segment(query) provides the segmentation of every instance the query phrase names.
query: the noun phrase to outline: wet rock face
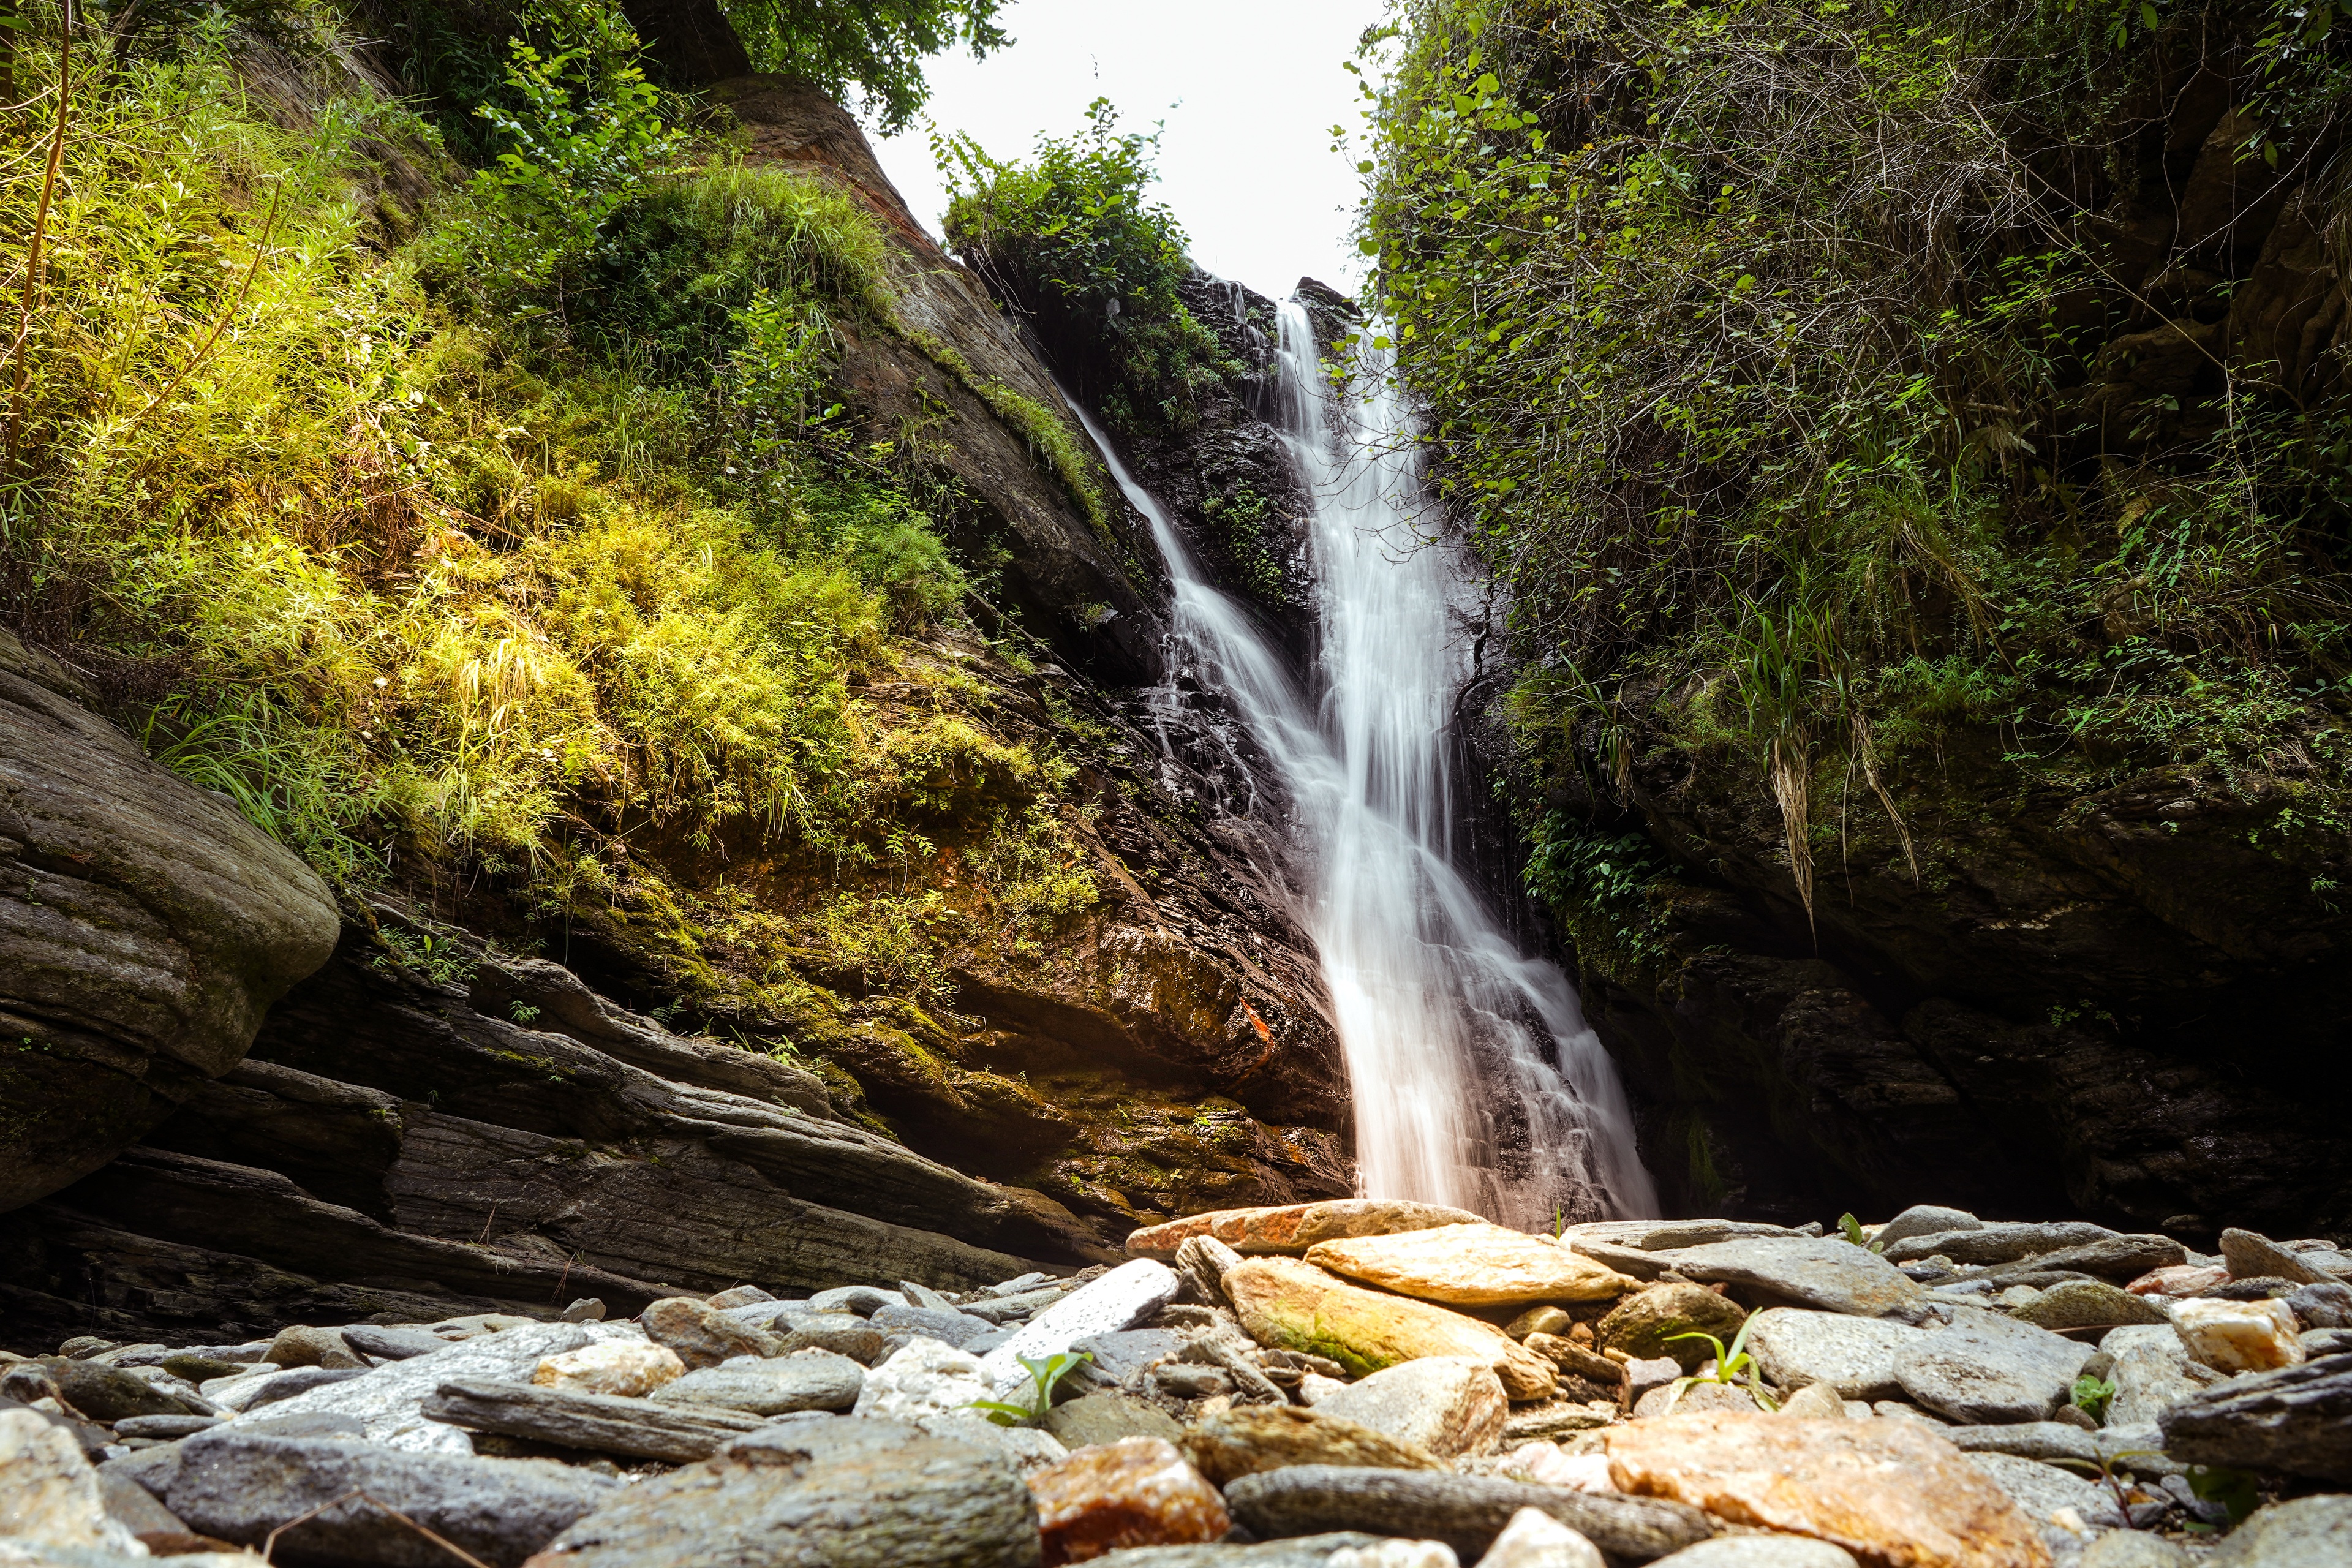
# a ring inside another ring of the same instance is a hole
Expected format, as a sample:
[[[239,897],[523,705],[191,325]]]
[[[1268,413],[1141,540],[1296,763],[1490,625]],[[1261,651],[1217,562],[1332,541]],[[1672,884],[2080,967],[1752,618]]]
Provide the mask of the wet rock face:
[[[0,1038],[8,1044],[0,1081],[0,1211],[42,1197],[102,1164],[244,1056],[270,1004],[324,961],[334,943],[337,917],[329,889],[296,856],[254,826],[224,797],[194,787],[152,763],[123,731],[87,709],[64,668],[0,629]]]

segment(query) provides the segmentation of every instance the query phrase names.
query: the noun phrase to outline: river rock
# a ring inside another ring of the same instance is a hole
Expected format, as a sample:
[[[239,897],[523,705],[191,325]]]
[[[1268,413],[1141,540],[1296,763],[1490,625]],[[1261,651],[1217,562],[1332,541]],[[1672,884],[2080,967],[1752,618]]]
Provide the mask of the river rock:
[[[2120,1327],[2100,1339],[2100,1350],[2114,1359],[2114,1365],[2104,1376],[2117,1388],[2105,1414],[2110,1425],[2133,1426],[2156,1423],[2163,1410],[2205,1387],[2205,1381],[2190,1373],[2189,1353],[2178,1332],[2169,1326],[2133,1326]]]
[[[1581,1250],[1586,1243],[1645,1252],[1669,1251],[1748,1237],[1799,1237],[1806,1233],[1765,1222],[1698,1217],[1694,1219],[1592,1221],[1566,1225],[1560,1237]]]
[[[1478,1563],[1478,1568],[1606,1568],[1599,1550],[1584,1537],[1538,1510],[1525,1507],[1515,1513]]]
[[[1215,1542],[1226,1533],[1232,1523],[1219,1492],[1169,1442],[1152,1437],[1129,1437],[1111,1445],[1086,1449],[1030,1476],[1027,1483],[1035,1499],[1045,1567],[1094,1558],[1122,1548]]]
[[[223,1424],[224,1417],[209,1416],[153,1415],[123,1418],[114,1424],[117,1436],[123,1438],[142,1437],[169,1440],[189,1436]]]
[[[888,1335],[867,1319],[843,1310],[793,1316],[776,1324],[776,1355],[788,1355],[813,1348],[838,1353],[869,1367],[884,1356]]]
[[[1566,1401],[1539,1401],[1520,1405],[1506,1419],[1500,1445],[1507,1449],[1535,1442],[1553,1441],[1610,1424],[1618,1414],[1614,1405],[1582,1404]]]
[[[905,1420],[970,1408],[975,1402],[998,1398],[993,1383],[981,1359],[937,1341],[917,1338],[866,1373],[853,1408],[855,1415]]]
[[[984,1375],[1001,1399],[1019,1395],[1032,1384],[1021,1358],[1036,1360],[1068,1352],[1076,1340],[1129,1329],[1171,1301],[1180,1284],[1177,1275],[1164,1265],[1148,1258],[1136,1258],[1082,1287],[1036,1316],[1008,1341],[989,1352],[982,1361]]]
[[[292,1560],[395,1568],[447,1568],[447,1552],[365,1501],[336,1500],[361,1490],[491,1564],[515,1564],[615,1493],[617,1483],[591,1470],[539,1460],[496,1461],[397,1451],[362,1441],[289,1438],[241,1431],[231,1426],[186,1439],[162,1500],[173,1514],[202,1534],[255,1546],[287,1521],[325,1504],[324,1512],[280,1536],[278,1552]]]
[[[2096,1465],[2101,1450],[2095,1434],[2067,1423],[2043,1421],[1981,1426],[1955,1426],[1942,1435],[1962,1452],[2001,1454],[2047,1462],[2070,1460]]]
[[[1927,1337],[1924,1330],[1886,1320],[1801,1309],[1772,1308],[1757,1313],[1748,1323],[1745,1346],[1769,1384],[1786,1389],[1824,1384],[1844,1399],[1871,1400],[1901,1396],[1902,1389],[1894,1371],[1894,1358],[1905,1348]]]
[[[1609,1428],[1602,1436],[1617,1486],[1629,1493],[1676,1499],[1727,1520],[1832,1542],[1869,1563],[1913,1568],[2047,1568],[2046,1550],[2035,1527],[1991,1479],[1922,1423],[1898,1421],[1791,1422],[1770,1416],[1720,1413],[1678,1416]]]
[[[1356,1421],[1292,1405],[1240,1406],[1205,1415],[1182,1436],[1181,1443],[1192,1463],[1220,1488],[1240,1477],[1297,1465],[1393,1469],[1445,1469],[1444,1462],[1426,1450]]]
[[[977,1412],[966,1410],[920,1417],[914,1425],[929,1436],[952,1440],[994,1454],[1011,1464],[1025,1477],[1068,1458],[1072,1448],[1042,1428],[1001,1426]]]
[[[1137,1230],[1127,1238],[1127,1250],[1134,1257],[1172,1258],[1184,1239],[1196,1235],[1211,1236],[1245,1257],[1268,1254],[1300,1255],[1319,1242],[1413,1231],[1443,1226],[1487,1223],[1480,1215],[1447,1206],[1395,1200],[1355,1198],[1280,1206],[1213,1211]]]
[[[962,1348],[980,1336],[992,1332],[997,1326],[989,1321],[956,1310],[914,1306],[886,1306],[877,1309],[870,1318],[871,1325],[887,1332],[919,1335]]]
[[[2159,1536],[2138,1531],[2122,1531],[2102,1536],[2083,1552],[2076,1568],[2195,1568],[2194,1562],[2181,1547]]]
[[[1152,1436],[1173,1442],[1181,1442],[1185,1431],[1166,1412],[1142,1400],[1112,1391],[1099,1391],[1054,1406],[1045,1416],[1040,1425],[1071,1450],[1108,1444],[1130,1436]]]
[[[68,1426],[35,1410],[0,1407],[0,1562],[12,1561],[11,1547],[32,1544],[131,1554],[138,1549],[129,1531],[107,1515],[99,1477]]]
[[[2114,1237],[2117,1234],[2105,1227],[2085,1222],[2035,1222],[1983,1224],[1976,1227],[1916,1236],[1886,1247],[1884,1255],[1890,1263],[1904,1263],[1941,1256],[1958,1265],[1998,1265]]]
[[[2352,1560],[2352,1497],[2328,1494],[2261,1507],[2230,1533],[2208,1561],[2211,1568],[2337,1568]]]
[[[1958,1308],[1951,1328],[1928,1333],[1897,1352],[1893,1363],[1896,1378],[1909,1397],[1929,1409],[1965,1424],[2040,1421],[2071,1397],[2072,1386],[2094,1352],[2092,1347],[1980,1309]]]
[[[2171,1312],[2173,1325],[2191,1359],[2225,1373],[2258,1372],[2297,1363],[2304,1358],[2297,1338],[2299,1327],[2291,1310],[2284,1300],[2229,1301],[2200,1297],[2176,1304]]]
[[[866,1317],[885,1305],[907,1306],[910,1304],[900,1291],[863,1285],[841,1287],[817,1291],[808,1299],[807,1306],[812,1310],[821,1311],[844,1310]]]
[[[684,1363],[671,1348],[646,1341],[615,1339],[597,1342],[541,1360],[530,1379],[533,1384],[572,1392],[639,1398],[650,1394],[685,1373]]]
[[[2109,1491],[2084,1477],[2035,1459],[2000,1452],[1985,1451],[1969,1454],[1969,1461],[1993,1479],[2043,1531],[2045,1541],[2051,1541],[2050,1529],[2063,1531],[2078,1544],[2086,1537],[2082,1524],[2099,1530],[2124,1528],[2126,1521]],[[2079,1524],[2066,1521],[2064,1513],[2071,1513]]]
[[[1550,1361],[1559,1371],[1591,1384],[1605,1392],[1613,1391],[1624,1382],[1623,1365],[1571,1340],[1548,1333],[1539,1332],[1528,1334],[1521,1342],[1528,1350]]]
[[[1712,1381],[1679,1382],[1654,1389],[1634,1401],[1631,1414],[1636,1418],[1653,1418],[1706,1411],[1729,1411],[1752,1414],[1762,1413],[1750,1389],[1743,1384],[1727,1384]]]
[[[388,1363],[361,1376],[310,1391],[268,1407],[266,1414],[272,1421],[314,1415],[351,1417],[360,1422],[369,1440],[403,1450],[470,1457],[473,1449],[463,1431],[424,1416],[422,1405],[444,1382],[468,1380],[527,1383],[542,1359],[588,1344],[597,1331],[578,1324],[528,1323],[449,1344],[433,1353]],[[261,1417],[261,1414],[236,1416],[229,1429]]]
[[[1616,1350],[1633,1359],[1662,1357],[1674,1359],[1687,1373],[1716,1354],[1705,1340],[1669,1338],[1692,1331],[1711,1334],[1727,1346],[1748,1313],[1727,1297],[1696,1284],[1653,1285],[1623,1299],[1594,1328],[1594,1341],[1600,1350]]]
[[[1613,1299],[1640,1283],[1546,1238],[1482,1223],[1444,1226],[1400,1233],[1317,1243],[1307,1250],[1306,1260],[1328,1271],[1406,1296],[1449,1305],[1494,1306]]]
[[[1554,1364],[1511,1341],[1494,1326],[1432,1304],[1370,1291],[1295,1258],[1264,1257],[1249,1258],[1224,1279],[1244,1328],[1259,1343],[1328,1357],[1359,1376],[1425,1356],[1467,1355],[1491,1364],[1512,1399],[1544,1398],[1558,1385]]]
[[[1153,1364],[1183,1352],[1192,1341],[1183,1331],[1167,1329],[1134,1329],[1113,1333],[1090,1335],[1071,1342],[1072,1352],[1083,1352],[1093,1357],[1090,1366],[1108,1383],[1123,1384]]]
[[[777,1423],[739,1441],[710,1460],[635,1483],[556,1538],[526,1568],[689,1568],[693,1565],[790,1563],[898,1568],[1039,1568],[1037,1507],[1014,1466],[995,1455],[892,1421],[838,1418]]]
[[[1830,1542],[1792,1535],[1741,1535],[1720,1537],[1663,1558],[1653,1568],[1859,1568],[1853,1554]]]
[[[2242,1229],[2224,1229],[2220,1238],[2220,1250],[2232,1279],[2279,1278],[2299,1284],[2315,1284],[2333,1281],[2336,1276],[2309,1265],[2296,1254],[2259,1234]]]
[[[35,1363],[55,1385],[58,1398],[92,1420],[109,1424],[125,1417],[142,1415],[183,1415],[205,1413],[190,1404],[124,1369],[58,1356],[47,1356]]]
[[[1921,1236],[1985,1229],[1983,1222],[1967,1211],[1924,1205],[1907,1208],[1877,1230],[1869,1239],[1881,1253],[1899,1243]]]
[[[1843,1419],[1847,1417],[1846,1401],[1828,1384],[1816,1383],[1804,1385],[1781,1399],[1777,1414],[1793,1419]]]
[[[1483,1553],[1521,1508],[1534,1507],[1582,1535],[1605,1552],[1642,1563],[1712,1536],[1716,1526],[1698,1510],[1648,1499],[1587,1493],[1497,1478],[1406,1470],[1301,1465],[1241,1477],[1225,1490],[1234,1520],[1260,1537],[1311,1534],[1340,1528],[1441,1541],[1466,1558]]]
[[[362,1324],[350,1326],[341,1331],[344,1342],[352,1351],[379,1361],[405,1360],[445,1348],[453,1342],[424,1328],[407,1325],[385,1326]]]
[[[2299,1287],[2283,1299],[2304,1331],[2328,1329],[2352,1329],[2352,1286],[2330,1282]]]
[[[2222,1383],[2173,1405],[2159,1415],[2166,1453],[2184,1462],[2252,1470],[2272,1470],[2352,1482],[2352,1355],[2338,1355]]]
[[[1836,1238],[1750,1238],[1713,1244],[1672,1254],[1672,1267],[1685,1277],[1702,1283],[1725,1282],[1769,1299],[1767,1305],[1793,1305],[1869,1317],[1908,1314],[1921,1309],[1925,1289],[1880,1256]]]
[[[2015,1319],[2052,1331],[2123,1325],[2168,1324],[2171,1317],[2160,1304],[2102,1280],[2070,1280],[2055,1284],[2011,1311]]]
[[[2116,1235],[2028,1257],[1997,1277],[2005,1281],[2028,1272],[2043,1274],[2064,1271],[2093,1275],[2110,1281],[2128,1281],[2158,1268],[2179,1265],[2187,1255],[2184,1247],[2168,1237],[2158,1235]]]
[[[1128,1549],[1094,1560],[1104,1568],[1329,1568],[1342,1552],[1369,1551],[1391,1543],[1383,1538],[1359,1532],[1333,1532],[1249,1545],[1202,1545]]]
[[[1560,1308],[1547,1304],[1540,1304],[1525,1310],[1505,1326],[1506,1335],[1523,1342],[1537,1333],[1556,1337],[1569,1336],[1573,1327],[1573,1320]]]
[[[1174,1265],[1186,1282],[1193,1300],[1214,1305],[1227,1300],[1222,1283],[1224,1273],[1240,1262],[1240,1253],[1211,1235],[1198,1234],[1185,1237],[1174,1252]]]
[[[849,1411],[856,1404],[867,1374],[866,1369],[848,1358],[821,1351],[811,1351],[778,1359],[739,1362],[691,1372],[658,1389],[652,1397],[656,1403],[714,1407],[771,1416],[803,1410]]]
[[[270,1376],[244,1398],[239,1408],[245,1412],[257,1411],[314,1389],[345,1382],[365,1375],[364,1369],[312,1366],[295,1369]]]
[[[316,1366],[348,1368],[366,1365],[355,1357],[340,1333],[331,1329],[295,1325],[278,1331],[260,1359],[288,1369]]]
[[[673,1351],[688,1370],[709,1367],[738,1355],[773,1356],[783,1349],[771,1335],[747,1326],[692,1298],[674,1297],[656,1300],[646,1307],[638,1319],[648,1339]]]
[[[213,1379],[239,1375],[248,1371],[251,1363],[236,1362],[205,1352],[181,1352],[166,1356],[161,1364],[174,1375],[199,1385]],[[443,1342],[436,1340],[436,1349]]]
[[[2126,1288],[2134,1294],[2157,1295],[2177,1299],[2203,1295],[2229,1282],[2230,1275],[2225,1266],[2200,1264],[2184,1264],[2156,1269],[2130,1281]]]
[[[1478,1357],[1428,1357],[1378,1371],[1325,1400],[1318,1408],[1320,1415],[1353,1421],[1442,1458],[1494,1452],[1509,1410],[1507,1395],[1489,1362]]]
[[[422,1407],[427,1416],[454,1426],[549,1443],[582,1450],[685,1463],[709,1457],[729,1442],[761,1425],[760,1418],[732,1410],[672,1405],[645,1400],[485,1380],[456,1380],[442,1384]]]

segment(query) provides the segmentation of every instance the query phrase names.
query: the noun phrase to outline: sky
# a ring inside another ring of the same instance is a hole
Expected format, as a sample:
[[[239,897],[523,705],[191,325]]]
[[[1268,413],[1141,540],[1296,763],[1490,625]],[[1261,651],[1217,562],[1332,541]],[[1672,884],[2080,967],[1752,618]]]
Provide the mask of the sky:
[[[1069,136],[1083,127],[1087,104],[1101,94],[1119,108],[1121,130],[1144,130],[1163,120],[1158,193],[1187,229],[1195,263],[1277,300],[1306,274],[1350,291],[1360,276],[1349,226],[1360,187],[1353,157],[1330,151],[1332,125],[1361,129],[1358,79],[1342,68],[1363,28],[1382,19],[1383,0],[1013,0],[999,19],[1016,42],[977,63],[967,55],[936,57],[926,68],[934,93],[925,113],[942,132],[969,133],[999,160],[1025,156],[1038,132]],[[876,145],[882,164],[918,216],[936,232],[946,199],[920,123]]]

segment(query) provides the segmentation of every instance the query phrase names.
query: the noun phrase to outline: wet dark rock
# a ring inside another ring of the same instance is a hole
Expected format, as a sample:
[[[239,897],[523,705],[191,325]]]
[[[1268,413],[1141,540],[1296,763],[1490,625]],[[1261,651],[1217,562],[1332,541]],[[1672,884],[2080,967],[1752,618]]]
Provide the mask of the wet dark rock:
[[[1322,1466],[1296,1466],[1239,1478],[1225,1491],[1234,1520],[1263,1539],[1347,1530],[1443,1541],[1466,1559],[1483,1552],[1520,1507],[1534,1507],[1575,1530],[1610,1554],[1643,1563],[1714,1536],[1716,1527],[1700,1510],[1659,1500],[1586,1493],[1490,1477]]]
[[[2168,1407],[2158,1416],[2168,1454],[2191,1463],[2352,1481],[2352,1355],[2338,1355],[2233,1379],[2196,1393]]]

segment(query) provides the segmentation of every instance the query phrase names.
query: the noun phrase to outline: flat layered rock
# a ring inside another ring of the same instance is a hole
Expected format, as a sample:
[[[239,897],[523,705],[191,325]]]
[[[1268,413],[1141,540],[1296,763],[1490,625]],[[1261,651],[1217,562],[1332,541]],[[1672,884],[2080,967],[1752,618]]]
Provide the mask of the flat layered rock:
[[[1634,1562],[1649,1562],[1713,1536],[1717,1528],[1703,1511],[1667,1501],[1601,1494],[1488,1477],[1310,1465],[1293,1467],[1240,1478],[1225,1490],[1234,1520],[1260,1537],[1300,1536],[1343,1530],[1443,1542],[1467,1562],[1485,1552],[1521,1508],[1535,1508],[1582,1535],[1604,1552]]]
[[[588,1451],[686,1463],[709,1457],[730,1442],[761,1426],[764,1418],[732,1410],[683,1406],[648,1400],[484,1380],[445,1383],[422,1406],[427,1417],[457,1427],[526,1438]]]
[[[1826,1384],[1843,1398],[1867,1401],[1903,1395],[1894,1367],[1895,1355],[1928,1335],[1924,1330],[1891,1321],[1802,1309],[1773,1308],[1758,1313],[1749,1322],[1746,1347],[1769,1383],[1784,1388]]]
[[[813,1351],[772,1360],[732,1363],[692,1372],[661,1387],[652,1397],[656,1403],[691,1407],[713,1407],[766,1417],[806,1410],[846,1411],[854,1406],[866,1381],[866,1369],[848,1358],[823,1351]]]
[[[2235,1529],[2208,1560],[2215,1568],[2335,1568],[2352,1560],[2352,1497],[2336,1495],[2306,1498],[2261,1508]]]
[[[2168,1454],[2187,1462],[2253,1470],[2272,1470],[2352,1482],[2352,1354],[2334,1356],[2230,1381],[2200,1392],[2168,1407],[2158,1417]]]
[[[1795,1239],[1750,1238],[1707,1245],[1671,1254],[1668,1266],[1688,1279],[1704,1283],[1724,1282],[1774,1298],[1769,1304],[1801,1306],[1866,1317],[1909,1314],[1922,1309],[1925,1289],[1897,1270],[1885,1258],[1835,1237]]]
[[[310,1416],[345,1417],[358,1421],[369,1440],[398,1449],[471,1457],[471,1444],[460,1429],[427,1417],[422,1408],[444,1383],[476,1380],[528,1384],[542,1359],[587,1345],[601,1332],[578,1323],[529,1323],[446,1345],[438,1351],[383,1365],[360,1377],[308,1391],[235,1419],[233,1426],[267,1417],[273,1421]]]
[[[2169,1325],[2170,1316],[2160,1304],[2102,1280],[2069,1280],[2052,1286],[2034,1300],[2013,1310],[2014,1318],[2051,1331],[2124,1325]]]
[[[1885,1247],[1884,1255],[1890,1263],[1916,1261],[1941,1255],[1958,1264],[1995,1265],[2113,1238],[2117,1235],[2108,1228],[2085,1222],[2036,1222],[1980,1225],[1973,1228],[1914,1236]]]
[[[1583,1222],[1564,1226],[1560,1238],[1580,1246],[1587,1242],[1645,1251],[1673,1250],[1749,1237],[1801,1237],[1802,1232],[1763,1222],[1720,1219],[1681,1219],[1674,1220],[1632,1220]]]
[[[1480,1358],[1434,1357],[1417,1360],[1375,1373],[1326,1397],[1316,1409],[1318,1415],[1355,1422],[1442,1458],[1491,1453],[1499,1443],[1509,1408],[1505,1390],[1491,1366]]]
[[[2337,1281],[2339,1275],[2257,1233],[2233,1228],[2223,1230],[2220,1241],[2221,1253],[2232,1279],[2275,1278],[2287,1279],[2298,1284],[2315,1284]]]
[[[985,1376],[1002,1399],[1022,1392],[1031,1382],[1021,1358],[1036,1360],[1069,1352],[1078,1341],[1131,1329],[1173,1300],[1179,1286],[1178,1276],[1166,1266],[1149,1258],[1137,1258],[1076,1289],[1045,1310],[982,1359]]]
[[[1236,1407],[1205,1416],[1183,1434],[1181,1441],[1196,1468],[1221,1488],[1241,1477],[1295,1466],[1312,1465],[1362,1468],[1446,1470],[1445,1462],[1421,1447],[1356,1421],[1292,1405]]]
[[[1171,1259],[1183,1241],[1193,1236],[1211,1236],[1243,1255],[1301,1255],[1319,1242],[1413,1231],[1444,1226],[1486,1224],[1482,1215],[1443,1205],[1380,1199],[1339,1199],[1301,1205],[1213,1211],[1137,1230],[1129,1237],[1126,1248],[1132,1256]]]
[[[2093,1347],[1980,1309],[1958,1308],[1951,1328],[1926,1333],[1898,1352],[1892,1364],[1905,1394],[1924,1406],[1966,1425],[2041,1421],[2070,1395],[2072,1386],[2093,1352]]]
[[[1470,1356],[1493,1366],[1512,1399],[1543,1398],[1558,1386],[1554,1364],[1507,1338],[1497,1328],[1444,1308],[1354,1286],[1299,1259],[1261,1257],[1248,1259],[1227,1274],[1225,1283],[1244,1328],[1261,1344],[1325,1356],[1359,1376],[1426,1356]]]
[[[2017,1268],[1996,1277],[2005,1279],[2028,1269],[2043,1273],[2063,1271],[2092,1275],[2107,1281],[2127,1282],[2159,1268],[2181,1266],[2188,1256],[2182,1245],[2162,1235],[2113,1235],[2086,1243],[2028,1256]]]
[[[1829,1541],[1874,1568],[2049,1568],[2050,1557],[2037,1529],[2001,1489],[1935,1431],[1920,1423],[1891,1420],[1792,1421],[1775,1416],[1708,1412],[1612,1427],[1602,1435],[1615,1484],[1630,1494],[1674,1499],[1727,1521]]]
[[[1638,1287],[1638,1281],[1543,1237],[1482,1223],[1442,1226],[1412,1231],[1317,1243],[1306,1251],[1306,1261],[1334,1273],[1413,1298],[1452,1305],[1492,1306],[1609,1300]]]
[[[1883,1251],[1899,1243],[1919,1236],[1983,1229],[1985,1223],[1969,1211],[1923,1205],[1907,1208],[1880,1228],[1870,1239]]]
[[[2109,1491],[2082,1476],[2033,1458],[1991,1451],[1971,1453],[1969,1460],[1995,1481],[2052,1542],[2053,1531],[2064,1532],[2055,1539],[2080,1538],[2078,1531],[2063,1517],[2065,1512],[2095,1530],[2125,1528],[2126,1521]]]

